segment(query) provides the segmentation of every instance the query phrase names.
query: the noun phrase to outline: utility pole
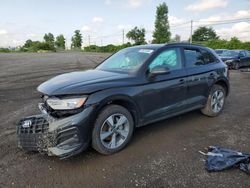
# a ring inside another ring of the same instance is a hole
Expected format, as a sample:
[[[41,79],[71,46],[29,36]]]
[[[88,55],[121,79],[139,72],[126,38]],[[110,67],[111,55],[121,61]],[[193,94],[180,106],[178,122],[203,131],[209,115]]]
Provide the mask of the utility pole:
[[[190,38],[190,42],[192,45],[192,41],[193,29],[193,20],[191,20],[191,27]]]
[[[90,47],[90,35],[88,35],[88,41]]]
[[[124,38],[124,28],[122,34],[122,39],[124,45],[125,36]]]

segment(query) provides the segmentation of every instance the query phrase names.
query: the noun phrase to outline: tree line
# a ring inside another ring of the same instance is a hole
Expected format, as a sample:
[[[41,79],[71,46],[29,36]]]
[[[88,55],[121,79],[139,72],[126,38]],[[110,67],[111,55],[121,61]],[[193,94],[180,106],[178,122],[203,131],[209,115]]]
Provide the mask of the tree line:
[[[20,51],[29,52],[48,51],[58,51],[65,50],[66,48],[66,40],[63,34],[58,35],[55,39],[54,35],[51,33],[46,33],[43,38],[45,40],[43,41],[33,41],[29,39],[25,43],[20,49]],[[80,49],[82,45],[82,35],[80,32],[80,30],[76,30],[71,40],[72,41],[71,46],[72,49]]]

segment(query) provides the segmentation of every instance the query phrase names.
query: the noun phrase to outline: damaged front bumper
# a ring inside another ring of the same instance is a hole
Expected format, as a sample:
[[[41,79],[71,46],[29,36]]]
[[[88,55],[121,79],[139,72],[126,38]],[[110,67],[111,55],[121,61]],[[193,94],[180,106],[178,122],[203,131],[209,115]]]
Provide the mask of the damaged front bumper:
[[[81,112],[77,114],[64,118],[57,119],[52,117],[48,114],[43,114],[27,117],[20,120],[17,127],[18,142],[18,146],[23,149],[29,151],[38,151],[41,153],[45,153],[51,156],[57,156],[61,158],[65,158],[79,153],[86,149],[88,147],[91,137],[91,114],[94,108],[90,106],[85,109]]]

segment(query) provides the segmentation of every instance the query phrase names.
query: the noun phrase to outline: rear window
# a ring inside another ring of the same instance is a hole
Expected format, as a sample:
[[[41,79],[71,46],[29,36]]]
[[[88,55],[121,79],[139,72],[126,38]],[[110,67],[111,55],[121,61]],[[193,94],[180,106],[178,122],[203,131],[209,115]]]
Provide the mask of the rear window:
[[[187,68],[188,67],[193,67],[198,66],[205,65],[218,62],[217,61],[217,60],[214,56],[214,55],[207,51],[206,50],[190,49],[186,48],[188,49],[184,49],[184,53],[186,61]]]

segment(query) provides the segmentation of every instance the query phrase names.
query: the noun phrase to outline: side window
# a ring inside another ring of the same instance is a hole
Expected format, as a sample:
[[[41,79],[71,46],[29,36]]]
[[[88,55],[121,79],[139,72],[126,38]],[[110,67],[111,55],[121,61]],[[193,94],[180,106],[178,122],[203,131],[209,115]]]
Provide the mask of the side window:
[[[177,70],[182,68],[181,58],[180,49],[176,48],[172,48],[174,49],[168,49],[160,53],[152,62],[149,66],[149,70],[151,71],[154,68],[158,66],[165,66],[169,68],[171,70]]]
[[[201,51],[202,53],[203,59],[205,64],[208,64],[217,62],[216,57],[215,59],[214,55],[207,51],[203,50]]]
[[[244,51],[246,52],[246,56],[249,57],[250,57],[250,51]]]
[[[244,51],[240,51],[239,56],[241,57],[245,57],[246,56]]]
[[[216,63],[217,61],[215,57],[209,52],[205,50],[201,50],[201,51],[197,49],[184,49],[184,53],[186,61],[187,67],[194,67],[208,64],[212,63]]]
[[[201,65],[203,65],[206,63],[203,60],[202,54],[199,50],[193,49],[184,49],[184,53],[186,61],[186,66],[189,67],[193,67]]]

